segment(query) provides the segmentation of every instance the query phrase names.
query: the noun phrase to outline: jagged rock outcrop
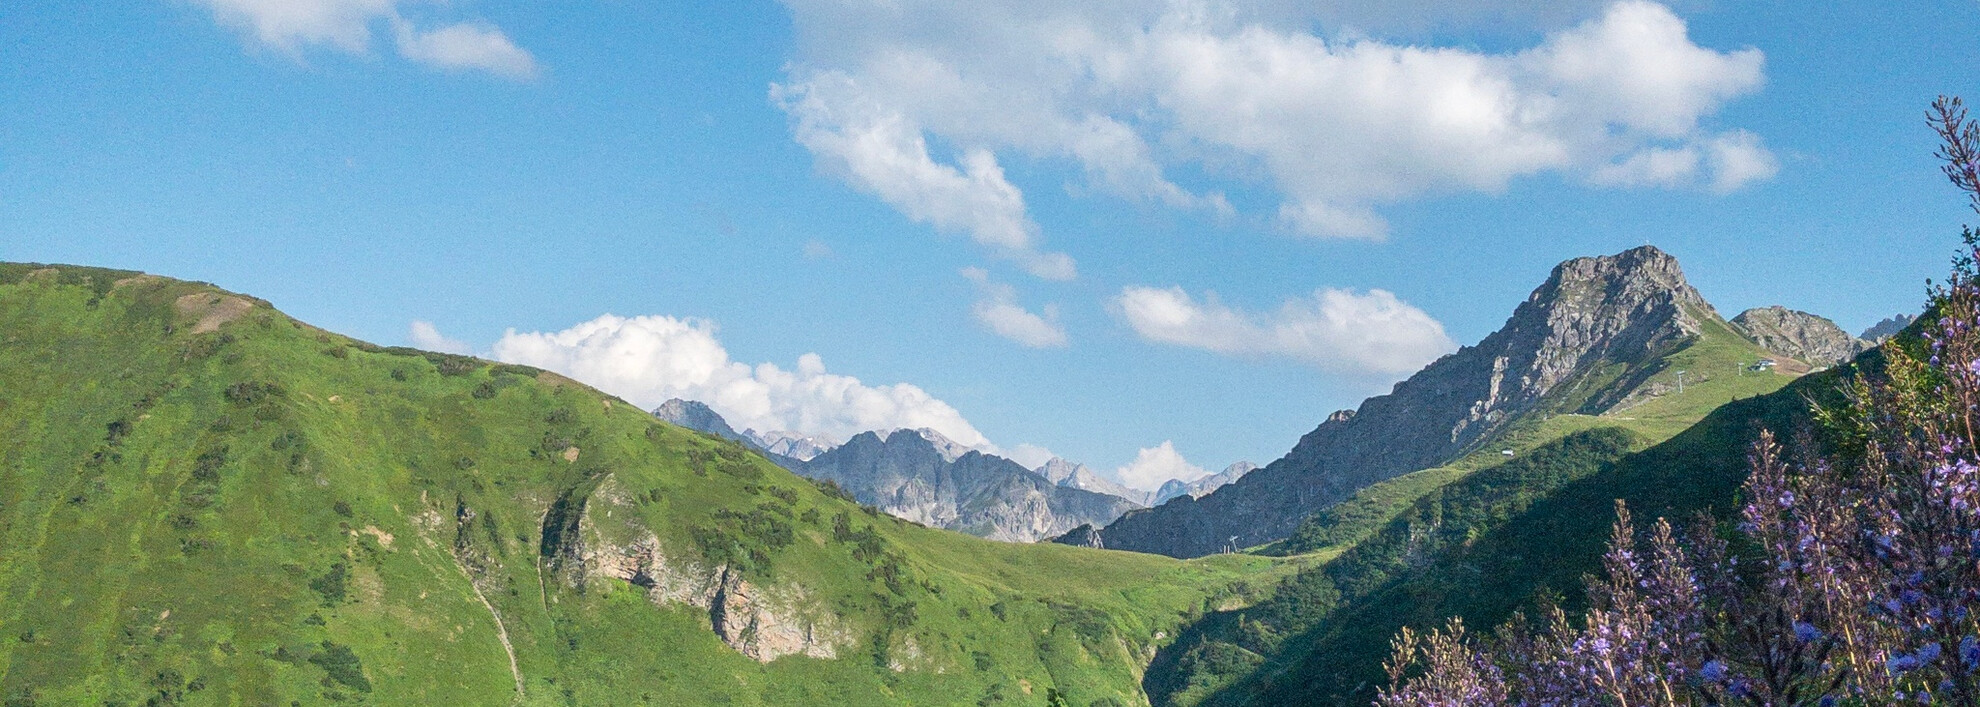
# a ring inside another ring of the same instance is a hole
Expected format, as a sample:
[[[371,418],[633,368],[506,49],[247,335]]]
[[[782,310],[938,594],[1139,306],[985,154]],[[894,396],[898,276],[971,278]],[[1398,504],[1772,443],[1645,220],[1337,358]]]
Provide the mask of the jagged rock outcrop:
[[[1083,524],[1054,540],[1058,543],[1098,549],[1106,549],[1101,537],[1099,531],[1090,524]]]
[[[1138,507],[1153,505],[1153,493],[1130,488],[1105,478],[1084,465],[1055,457],[1033,471],[1059,486],[1080,489],[1119,497],[1129,500]]]
[[[1199,498],[1238,480],[1259,467],[1249,462],[1236,462],[1218,473],[1189,482],[1173,479],[1163,484],[1155,493],[1151,505],[1159,505],[1180,495],[1188,495]]]
[[[854,643],[857,636],[840,622],[835,614],[798,585],[759,586],[729,566],[707,566],[684,555],[670,557],[653,534],[625,520],[636,517],[634,504],[609,481],[592,493],[595,500],[583,514],[581,534],[586,538],[580,553],[583,574],[559,578],[576,583],[606,579],[624,582],[644,590],[648,599],[657,604],[685,604],[707,611],[710,629],[728,646],[758,661],[766,663],[788,654],[829,659]]]
[[[1770,351],[1820,367],[1833,366],[1852,359],[1857,355],[1873,347],[1874,343],[1850,335],[1830,320],[1820,316],[1776,305],[1746,310],[1729,321],[1735,329],[1751,341]]]
[[[1914,321],[1914,317],[1906,314],[1900,314],[1880,321],[1859,335],[1861,339],[1875,343],[1880,343],[1900,332]]]
[[[1010,460],[973,450],[951,457],[957,448],[920,430],[896,430],[883,439],[876,433],[864,433],[804,464],[802,473],[812,478],[832,481],[860,501],[899,517],[931,526],[952,529],[995,540],[1026,542],[1056,536],[1082,524],[1103,525],[1136,506],[1123,498],[1058,485]]]
[[[1309,513],[1339,501],[1360,488],[1394,476],[1444,463],[1486,442],[1512,422],[1527,415],[1578,412],[1592,415],[1635,400],[1638,386],[1656,370],[1660,356],[1692,340],[1717,313],[1684,278],[1676,258],[1648,245],[1611,256],[1577,258],[1559,264],[1498,331],[1433,363],[1393,388],[1391,393],[1366,400],[1354,413],[1338,412],[1300,440],[1286,456],[1200,499],[1185,494],[1153,508],[1131,512],[1100,531],[1108,548],[1193,557],[1284,538]]]

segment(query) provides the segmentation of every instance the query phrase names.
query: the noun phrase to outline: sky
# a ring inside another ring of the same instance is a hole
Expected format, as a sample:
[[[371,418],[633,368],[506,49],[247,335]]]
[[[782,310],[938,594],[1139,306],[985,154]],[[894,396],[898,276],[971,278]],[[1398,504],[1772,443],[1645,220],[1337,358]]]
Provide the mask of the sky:
[[[1323,419],[1496,329],[1559,260],[1653,244],[1678,256],[1693,284],[1725,314],[1777,304],[1828,316],[1852,332],[1918,306],[1975,214],[1937,171],[1924,111],[1937,94],[1980,94],[1980,3],[1319,0],[1104,0],[1066,5],[1012,0],[518,3],[489,0],[155,0],[70,3],[18,0],[0,5],[0,260],[111,266],[203,281],[267,299],[297,318],[369,341],[469,353],[559,370],[648,408],[675,396],[706,401],[736,426],[843,438],[862,430],[918,426],[1034,465],[1060,455],[1142,488],[1280,456]]]

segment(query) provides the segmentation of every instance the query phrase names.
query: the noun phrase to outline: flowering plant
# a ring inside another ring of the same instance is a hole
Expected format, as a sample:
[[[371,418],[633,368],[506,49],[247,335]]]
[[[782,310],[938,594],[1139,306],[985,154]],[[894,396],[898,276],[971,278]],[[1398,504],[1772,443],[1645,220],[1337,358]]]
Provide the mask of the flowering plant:
[[[1803,435],[1791,460],[1773,435],[1764,431],[1752,447],[1741,509],[1731,527],[1701,517],[1682,533],[1660,518],[1641,537],[1620,501],[1602,576],[1587,581],[1588,611],[1576,621],[1558,607],[1543,607],[1537,620],[1520,616],[1488,638],[1472,636],[1459,621],[1423,635],[1406,630],[1394,640],[1386,687],[1376,701],[1385,707],[1420,706],[1740,705],[1795,706],[1946,704],[1980,707],[1980,391],[1980,240],[1971,229],[1948,282],[1930,287],[1927,313],[1913,333],[1886,343],[1846,384],[1845,404],[1816,410],[1825,445]],[[1930,115],[1947,176],[1980,207],[1980,132],[1957,99],[1940,98]]]

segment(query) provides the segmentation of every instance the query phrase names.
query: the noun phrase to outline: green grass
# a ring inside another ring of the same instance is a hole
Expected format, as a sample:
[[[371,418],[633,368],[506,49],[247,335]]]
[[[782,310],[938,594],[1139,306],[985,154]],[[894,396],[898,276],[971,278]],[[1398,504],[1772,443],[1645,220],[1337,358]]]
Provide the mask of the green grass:
[[[300,324],[267,306],[202,285],[89,268],[0,264],[0,563],[0,697],[16,704],[835,704],[1044,704],[1051,691],[1072,705],[1141,704],[1146,660],[1198,616],[1260,601],[1286,576],[1318,561],[1237,555],[1188,560],[1051,545],[1009,545],[921,527],[856,506],[729,443],[658,422],[637,408],[552,374],[458,357],[373,346]],[[814,629],[834,657],[784,656],[763,664],[722,643],[707,611],[605,573],[606,559],[643,550],[683,597],[725,568],[748,583],[757,600]],[[212,312],[235,315],[212,331],[195,331]]]

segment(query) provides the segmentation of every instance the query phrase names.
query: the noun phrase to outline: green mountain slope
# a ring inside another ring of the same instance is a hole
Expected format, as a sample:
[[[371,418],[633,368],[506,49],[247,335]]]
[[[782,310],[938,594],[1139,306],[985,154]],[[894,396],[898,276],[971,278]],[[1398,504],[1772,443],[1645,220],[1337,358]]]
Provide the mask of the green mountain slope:
[[[371,346],[295,322],[262,302],[194,283],[88,268],[0,265],[0,629],[0,686],[12,704],[860,704],[1142,704],[1142,666],[1185,622],[1205,612],[1246,603],[1245,586],[1267,586],[1307,561],[1232,555],[1188,561],[1053,545],[1008,545],[919,527],[866,510],[727,442],[659,422],[639,409],[550,373],[459,357]]]
[[[1477,625],[1489,626],[1540,591],[1574,592],[1576,578],[1600,552],[1600,531],[1591,554],[1554,561],[1554,536],[1505,535],[1505,528],[1528,522],[1554,529],[1535,514],[1564,513],[1606,524],[1611,501],[1634,488],[1610,488],[1599,502],[1558,511],[1560,500],[1618,468],[1663,460],[1668,447],[1740,450],[1727,420],[1750,414],[1756,398],[1791,407],[1801,398],[1778,392],[1806,368],[1790,361],[1773,370],[1752,370],[1755,362],[1771,356],[1713,316],[1699,312],[1700,332],[1652,359],[1610,372],[1595,371],[1560,390],[1544,409],[1518,421],[1475,451],[1447,465],[1395,477],[1362,489],[1347,500],[1311,515],[1287,539],[1259,549],[1260,555],[1306,555],[1318,564],[1287,579],[1259,604],[1205,616],[1154,661],[1146,686],[1157,704],[1367,703],[1391,637],[1403,625],[1440,624],[1444,615],[1478,616]],[[1712,499],[1725,500],[1736,485],[1699,466],[1700,483],[1671,493],[1699,493],[1688,502],[1655,501],[1645,508],[1696,508]],[[1599,415],[1579,414],[1591,396],[1623,401]],[[1563,576],[1528,571],[1533,561]]]
[[[1614,500],[1624,498],[1644,519],[1729,512],[1744,474],[1745,447],[1761,426],[1788,431],[1805,422],[1810,397],[1832,393],[1846,371],[1832,371],[1797,379],[1730,366],[1753,352],[1743,341],[1715,337],[1711,330],[1671,358],[1690,370],[1711,369],[1718,362],[1726,375],[1602,417],[1558,416],[1508,438],[1508,447],[1539,441],[1510,460],[1469,468],[1461,464],[1407,475],[1364,490],[1350,501],[1317,515],[1275,550],[1308,552],[1326,561],[1286,579],[1273,597],[1254,606],[1208,615],[1156,658],[1146,685],[1157,704],[1198,705],[1289,704],[1367,704],[1382,678],[1380,666],[1397,629],[1440,625],[1454,615],[1474,626],[1492,627],[1544,597],[1580,602],[1580,577],[1597,569]],[[1703,419],[1673,435],[1672,430],[1694,413]]]

